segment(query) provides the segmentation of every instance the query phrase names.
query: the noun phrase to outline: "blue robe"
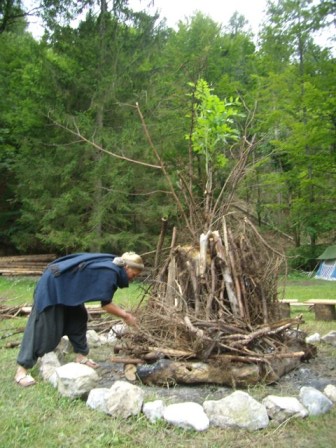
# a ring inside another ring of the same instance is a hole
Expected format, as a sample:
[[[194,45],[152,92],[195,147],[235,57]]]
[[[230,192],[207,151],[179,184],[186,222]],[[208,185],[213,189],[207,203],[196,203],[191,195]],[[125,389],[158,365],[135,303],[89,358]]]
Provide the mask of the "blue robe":
[[[125,269],[113,263],[115,256],[111,254],[89,253],[79,253],[66,256],[58,259],[49,264],[40,279],[36,287],[34,294],[35,305],[38,313],[42,312],[45,308],[56,305],[77,306],[86,302],[95,301],[101,301],[105,303],[110,303],[115,292],[119,288],[129,287],[129,281]]]

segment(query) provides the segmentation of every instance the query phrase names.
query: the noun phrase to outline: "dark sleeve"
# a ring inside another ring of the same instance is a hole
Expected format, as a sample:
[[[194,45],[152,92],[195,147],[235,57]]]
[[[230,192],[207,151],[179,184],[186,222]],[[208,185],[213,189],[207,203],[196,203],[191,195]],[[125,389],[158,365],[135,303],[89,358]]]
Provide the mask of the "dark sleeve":
[[[101,301],[101,307],[103,307],[111,303],[112,301],[112,299],[108,301]]]
[[[116,273],[113,272],[113,277],[110,277],[111,275],[110,271],[109,273],[110,281],[109,280],[109,285],[110,293],[111,297],[109,299],[101,300],[101,305],[102,307],[111,303],[114,295],[117,289],[118,289],[117,282]]]

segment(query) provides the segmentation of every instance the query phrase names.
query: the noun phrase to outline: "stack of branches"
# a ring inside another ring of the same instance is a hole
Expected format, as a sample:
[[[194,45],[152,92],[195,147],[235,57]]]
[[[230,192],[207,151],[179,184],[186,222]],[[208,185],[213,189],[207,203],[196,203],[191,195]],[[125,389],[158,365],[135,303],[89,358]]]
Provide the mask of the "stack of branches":
[[[222,234],[218,231],[211,231],[201,234],[198,246],[173,246],[168,258],[154,281],[152,292],[152,297],[157,298],[189,315],[197,318],[205,316],[206,320],[220,319],[225,322],[232,319],[246,323],[251,328],[256,325],[265,324],[279,317],[278,300],[278,280],[279,271],[285,260],[281,254],[271,248],[248,219],[231,216],[229,226],[226,218],[222,217]]]
[[[277,279],[284,257],[271,248],[248,219],[243,217],[237,218],[232,212],[239,182],[255,165],[253,150],[257,144],[255,137],[250,135],[249,130],[254,118],[254,111],[249,111],[238,141],[229,138],[235,134],[231,119],[227,119],[228,138],[223,139],[221,133],[213,123],[223,119],[217,112],[225,110],[229,118],[235,115],[227,103],[211,110],[211,104],[219,104],[216,99],[207,103],[207,96],[211,96],[202,82],[200,87],[196,85],[191,106],[191,123],[187,166],[184,159],[180,165],[186,167],[170,173],[169,168],[152,139],[139,105],[134,106],[139,115],[146,138],[157,164],[133,160],[110,152],[85,138],[75,124],[75,130],[65,128],[83,141],[90,143],[98,150],[134,163],[160,170],[166,182],[167,190],[176,208],[181,225],[179,239],[190,244],[177,244],[177,233],[174,227],[169,255],[164,261],[161,254],[168,222],[163,221],[154,262],[154,275],[147,305],[138,310],[139,326],[124,336],[115,351],[131,358],[137,357],[136,362],[143,363],[165,357],[173,360],[190,359],[212,362],[225,359],[225,369],[227,360],[270,365],[271,359],[303,357],[307,354],[303,339],[303,350],[289,350],[288,338],[292,327],[300,324],[300,319],[280,321],[277,297]],[[201,130],[204,123],[208,126],[206,134],[193,131]],[[193,137],[201,139],[203,134],[203,140],[199,146]],[[202,106],[198,108],[198,101],[204,101]],[[253,379],[261,379],[258,373]],[[209,108],[210,115],[203,112]],[[228,384],[234,382],[227,378]]]
[[[274,364],[282,360],[292,360],[296,363],[313,355],[305,343],[302,333],[297,330],[301,322],[301,316],[295,319],[280,319],[277,278],[284,259],[282,255],[272,249],[247,219],[231,218],[222,220],[222,233],[213,230],[201,235],[198,247],[173,245],[166,261],[154,280],[148,302],[138,313],[139,327],[123,336],[121,343],[116,345],[115,352],[124,356],[128,363],[132,363],[132,356],[135,364],[152,363],[163,358],[176,361],[200,362],[227,368],[227,363],[254,364],[272,373],[271,378],[275,378],[273,370]]]
[[[0,320],[3,319],[7,319],[14,318],[18,316],[27,315],[30,311],[30,307],[26,307],[25,305],[15,306],[11,306],[6,304],[2,304],[0,303]],[[5,300],[6,299],[0,299],[0,302]],[[29,308],[29,311],[26,310]]]
[[[292,327],[298,327],[301,322],[301,315],[294,319],[283,319],[267,324],[260,325],[253,328],[243,320],[229,316],[225,319],[209,320],[192,317],[157,299],[151,299],[138,317],[139,324],[136,330],[131,331],[122,337],[122,343],[115,345],[115,352],[128,356],[133,356],[146,362],[153,362],[163,358],[178,360],[199,360],[203,362],[210,362],[218,364],[219,362],[268,363],[273,359],[289,358],[293,357],[301,358],[306,355],[302,337],[296,337],[298,351],[288,351],[288,343],[293,332]],[[295,331],[296,336],[300,335],[300,332]]]

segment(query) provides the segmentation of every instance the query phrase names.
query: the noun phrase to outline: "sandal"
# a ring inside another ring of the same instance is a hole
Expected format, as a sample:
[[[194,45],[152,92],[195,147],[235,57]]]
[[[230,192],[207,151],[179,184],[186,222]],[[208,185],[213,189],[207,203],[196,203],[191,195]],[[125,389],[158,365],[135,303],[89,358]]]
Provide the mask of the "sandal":
[[[28,374],[23,374],[15,378],[16,383],[21,386],[24,387],[28,387],[36,384],[36,382],[32,376]]]
[[[99,367],[99,365],[91,359],[87,358],[88,357],[83,357],[81,360],[77,361],[76,362],[80,364],[87,365],[87,366],[92,368],[95,369]]]

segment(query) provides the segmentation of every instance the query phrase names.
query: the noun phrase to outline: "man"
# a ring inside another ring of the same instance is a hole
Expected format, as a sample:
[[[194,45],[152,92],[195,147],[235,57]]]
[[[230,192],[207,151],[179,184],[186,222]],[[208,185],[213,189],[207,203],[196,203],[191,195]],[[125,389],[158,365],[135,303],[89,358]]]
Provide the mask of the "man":
[[[36,286],[32,311],[29,317],[17,359],[18,367],[15,377],[16,384],[25,387],[33,385],[37,382],[27,371],[35,365],[38,358],[55,349],[63,336],[67,335],[77,356],[75,361],[95,368],[99,367],[96,363],[87,357],[89,350],[86,338],[88,316],[84,303],[92,301],[101,301],[102,308],[107,312],[123,319],[126,324],[135,325],[136,321],[133,315],[112,303],[113,295],[118,288],[128,287],[130,282],[140,274],[144,267],[142,258],[133,252],[126,252],[120,258],[110,254],[81,253],[69,255],[58,259],[49,264]]]

